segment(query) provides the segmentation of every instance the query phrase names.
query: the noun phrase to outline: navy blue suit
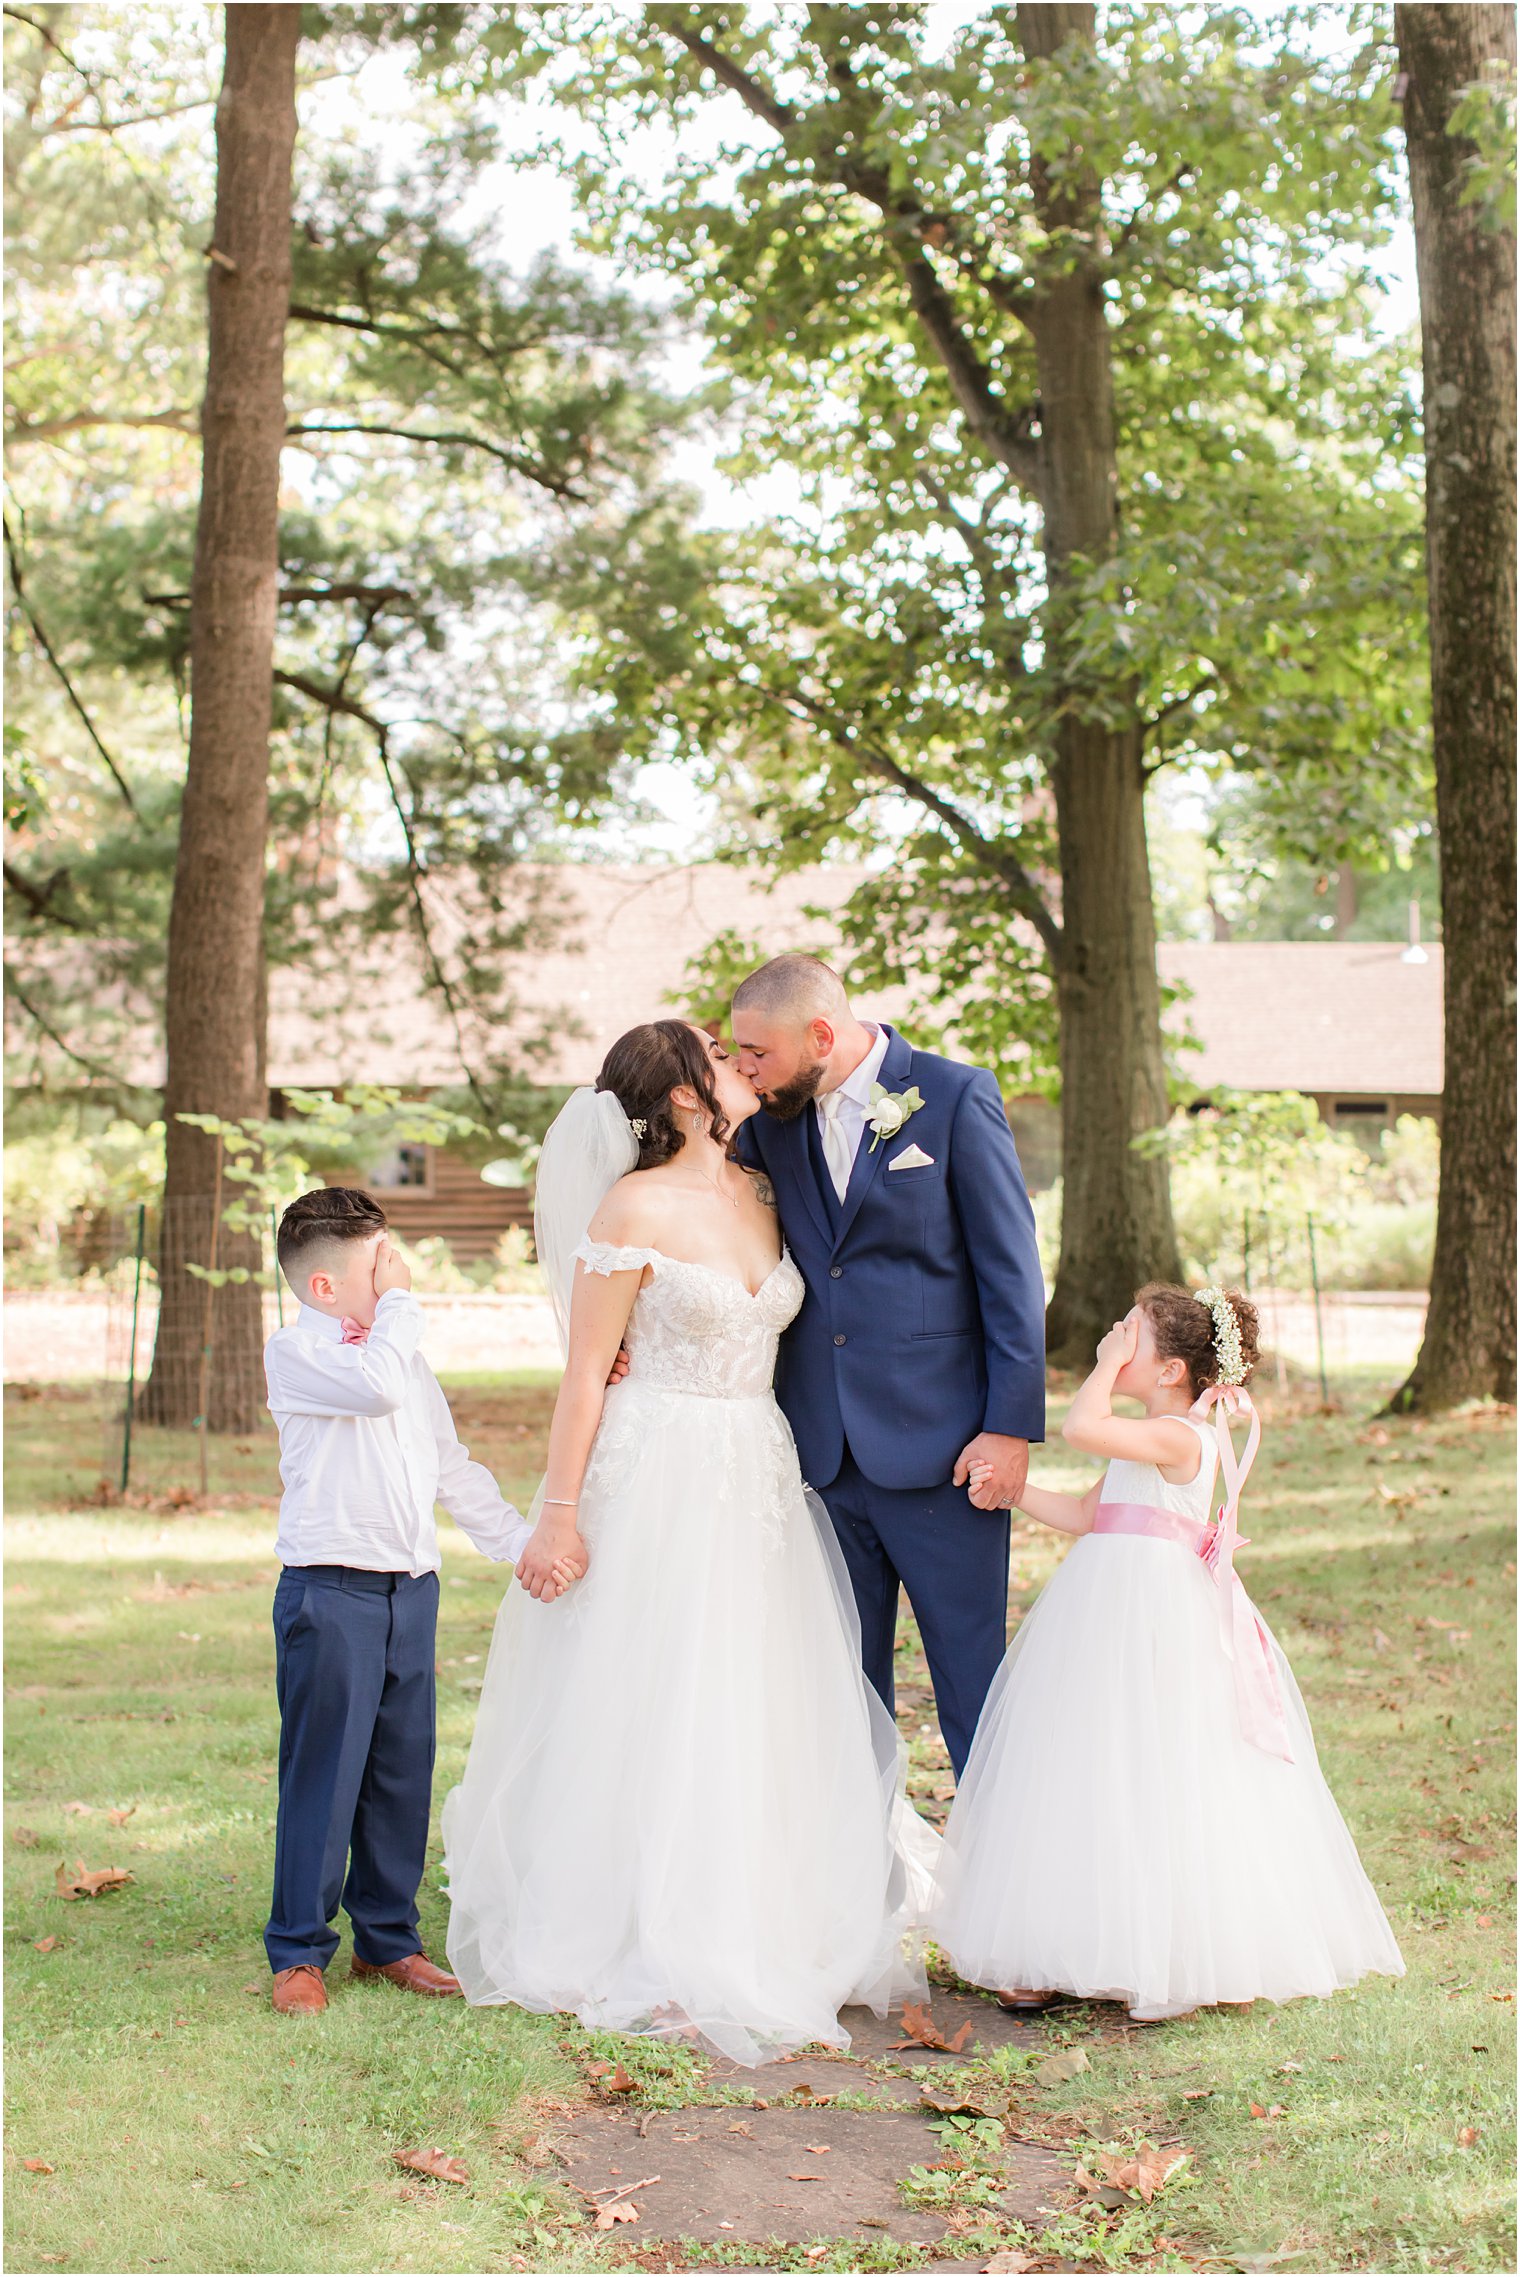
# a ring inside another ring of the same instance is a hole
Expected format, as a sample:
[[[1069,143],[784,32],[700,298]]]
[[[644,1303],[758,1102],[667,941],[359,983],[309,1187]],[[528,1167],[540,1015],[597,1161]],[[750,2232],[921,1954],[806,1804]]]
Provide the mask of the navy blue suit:
[[[890,1709],[893,1703],[893,1651],[899,1586],[905,1586],[922,1634],[946,1744],[958,1774],[1005,1646],[1009,1527],[1006,1513],[978,1511],[950,1478],[961,1449],[981,1431],[1044,1440],[1044,1296],[1031,1207],[997,1085],[990,1073],[915,1050],[892,1029],[879,1080],[889,1093],[917,1087],[925,1102],[896,1136],[874,1146],[864,1132],[842,1204],[826,1171],[813,1108],[787,1123],[763,1112],[742,1127],[739,1158],[770,1177],[788,1246],[807,1283],[804,1305],[780,1344],[776,1392],[797,1441],[803,1472],[828,1507],[849,1567],[860,1616],[865,1673]],[[893,1161],[914,1146],[931,1160],[895,1171]]]

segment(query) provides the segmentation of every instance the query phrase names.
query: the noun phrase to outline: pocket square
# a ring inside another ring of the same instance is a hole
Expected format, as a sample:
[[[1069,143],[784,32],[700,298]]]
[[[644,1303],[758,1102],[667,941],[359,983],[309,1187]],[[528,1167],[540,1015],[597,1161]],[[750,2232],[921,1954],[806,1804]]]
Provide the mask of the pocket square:
[[[890,1161],[887,1166],[889,1170],[932,1166],[934,1158],[912,1143],[908,1148]]]

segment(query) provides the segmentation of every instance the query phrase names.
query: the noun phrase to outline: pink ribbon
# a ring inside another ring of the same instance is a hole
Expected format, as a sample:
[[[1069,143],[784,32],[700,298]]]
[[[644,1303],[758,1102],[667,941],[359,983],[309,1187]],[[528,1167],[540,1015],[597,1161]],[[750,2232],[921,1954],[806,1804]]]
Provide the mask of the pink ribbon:
[[[343,1316],[341,1340],[344,1345],[365,1345],[369,1339],[370,1329],[362,1324],[351,1316]]]
[[[1209,1385],[1190,1412],[1202,1420],[1213,1410],[1225,1500],[1198,1548],[1216,1583],[1221,1643],[1234,1668],[1236,1700],[1243,1734],[1251,1744],[1290,1763],[1294,1761],[1270,1638],[1233,1567],[1235,1553],[1247,1543],[1237,1528],[1241,1494],[1261,1441],[1261,1420],[1244,1386]],[[1244,1412],[1251,1419],[1244,1453],[1238,1460],[1230,1434],[1230,1417]]]

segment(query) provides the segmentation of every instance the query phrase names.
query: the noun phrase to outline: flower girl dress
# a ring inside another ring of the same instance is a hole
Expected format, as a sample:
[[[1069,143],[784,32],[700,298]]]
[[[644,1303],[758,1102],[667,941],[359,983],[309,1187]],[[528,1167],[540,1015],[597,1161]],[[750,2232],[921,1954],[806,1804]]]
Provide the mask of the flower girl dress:
[[[794,1442],[771,1391],[778,1337],[803,1301],[802,1277],[785,1254],[756,1293],[727,1273],[650,1249],[613,1248],[585,1238],[574,1254],[590,1272],[650,1268],[629,1316],[627,1378],[609,1392],[581,1489],[579,1528],[591,1554],[588,1574],[555,1602],[509,1588],[499,1614],[467,1770],[443,1809],[451,1920],[448,1955],[470,2001],[575,2013],[586,2025],[694,2038],[749,2065],[812,2041],[848,2045],[837,2012],[850,2002],[877,2008],[924,1979],[905,1957],[904,1933],[929,1874],[902,1854],[935,1839],[902,1805],[896,1728],[863,1677],[853,1597],[826,1512],[802,1484]]]
[[[1215,1461],[1229,1438],[1195,1409],[1186,1419],[1201,1438],[1201,1468],[1189,1484],[1170,1485],[1152,1463],[1110,1462],[1092,1532],[1079,1536],[1021,1626],[991,1690],[945,1835],[930,1931],[963,1978],[994,1988],[1029,1987],[1124,2003],[1138,2020],[1172,2016],[1209,2004],[1328,1994],[1368,1973],[1404,1974],[1395,1939],[1317,1762],[1310,1725],[1289,1665],[1225,1559],[1205,1562]],[[1221,1528],[1231,1528],[1241,1473],[1234,1474]]]

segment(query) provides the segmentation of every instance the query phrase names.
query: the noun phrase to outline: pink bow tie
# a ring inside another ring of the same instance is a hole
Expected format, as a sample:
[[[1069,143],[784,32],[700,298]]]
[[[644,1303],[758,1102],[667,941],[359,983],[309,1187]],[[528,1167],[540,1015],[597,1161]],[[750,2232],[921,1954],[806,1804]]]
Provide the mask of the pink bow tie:
[[[350,1316],[343,1316],[341,1341],[346,1345],[363,1345],[367,1343],[371,1330]]]

